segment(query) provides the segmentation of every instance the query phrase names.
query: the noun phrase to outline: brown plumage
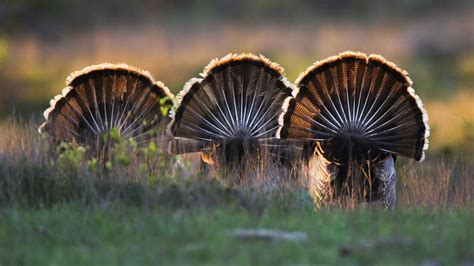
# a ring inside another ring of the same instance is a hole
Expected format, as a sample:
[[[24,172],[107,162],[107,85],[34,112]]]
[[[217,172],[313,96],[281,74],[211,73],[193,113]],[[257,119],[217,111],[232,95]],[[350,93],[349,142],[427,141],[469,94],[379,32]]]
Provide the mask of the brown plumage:
[[[309,171],[309,178],[323,179],[332,181],[332,189],[338,194],[344,190],[352,195],[354,186],[345,186],[359,176],[361,181],[354,182],[366,190],[376,184],[372,176],[386,172],[392,172],[394,157],[399,155],[422,161],[428,145],[429,128],[427,124],[427,115],[418,96],[414,92],[411,81],[407,73],[378,55],[367,56],[361,53],[346,52],[316,63],[300,76],[296,81],[299,91],[295,97],[290,97],[285,101],[280,119],[281,126],[277,133],[277,138],[300,139],[306,140],[305,155],[307,161],[318,166],[319,172]],[[383,201],[394,205],[393,199],[386,199],[382,197]],[[371,198],[372,193],[369,189],[363,196]],[[323,160],[328,163],[314,163],[310,160]],[[319,184],[321,180],[313,183],[310,179],[310,184]],[[380,187],[383,191],[386,180]],[[393,191],[385,195],[395,195]],[[390,175],[393,180],[396,175]],[[329,172],[334,174],[323,174]]]
[[[262,56],[247,54],[238,55],[230,54],[223,58],[213,60],[205,69],[202,78],[191,79],[177,96],[177,100],[172,112],[172,120],[169,126],[169,131],[176,141],[171,144],[171,150],[180,153],[198,151],[203,152],[203,161],[224,168],[245,168],[244,164],[257,161],[262,152],[272,153],[272,149],[267,148],[278,144],[274,134],[279,126],[278,117],[281,111],[283,101],[292,94],[294,87],[283,76],[283,69]]]
[[[163,83],[155,81],[148,72],[125,64],[110,64],[106,63],[87,67],[80,71],[72,73],[66,80],[66,87],[61,94],[54,97],[50,102],[51,106],[44,112],[45,121],[39,128],[40,133],[46,132],[57,141],[75,141],[80,144],[89,146],[92,151],[100,150],[104,144],[103,135],[115,128],[122,138],[135,138],[137,142],[145,142],[157,134],[156,129],[168,121],[166,106],[170,107],[173,96]]]

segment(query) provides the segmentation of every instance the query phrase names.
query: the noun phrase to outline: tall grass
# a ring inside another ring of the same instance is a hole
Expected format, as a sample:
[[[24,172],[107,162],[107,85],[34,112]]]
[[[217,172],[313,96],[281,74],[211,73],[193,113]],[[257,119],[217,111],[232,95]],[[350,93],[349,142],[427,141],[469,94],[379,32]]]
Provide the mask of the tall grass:
[[[45,136],[39,135],[33,122],[11,119],[0,124],[0,128],[4,133],[0,141],[0,205],[39,206],[50,206],[60,203],[73,202],[85,205],[118,201],[127,204],[143,206],[202,207],[206,208],[223,204],[233,204],[238,206],[259,209],[271,201],[282,201],[282,206],[291,206],[299,202],[303,192],[297,187],[291,187],[287,184],[275,189],[267,189],[263,177],[244,189],[238,189],[234,186],[230,186],[214,175],[205,175],[199,172],[195,162],[199,157],[187,155],[182,158],[170,155],[166,151],[166,144],[158,138],[141,147],[132,141],[118,141],[113,147],[109,159],[101,164],[95,158],[88,156],[87,148],[73,144],[54,144]]]
[[[265,177],[257,175],[251,187],[248,182],[240,187],[230,186],[213,175],[203,175],[193,163],[193,155],[180,158],[166,154],[164,144],[158,139],[144,146],[137,145],[128,141],[118,143],[114,147],[113,154],[101,170],[96,160],[87,156],[85,148],[72,145],[54,146],[47,137],[39,135],[33,122],[11,119],[0,124],[0,129],[3,133],[0,139],[0,205],[41,206],[51,206],[58,203],[73,202],[84,205],[117,201],[140,206],[209,207],[229,204],[260,211],[267,205],[289,207],[307,207],[312,205],[303,182],[280,182],[277,188],[268,189]],[[450,158],[434,155],[421,164],[401,159],[398,168],[398,207],[457,208],[474,207],[474,182],[472,175],[474,168],[470,160],[461,156]]]
[[[447,208],[454,207],[463,208],[465,207],[473,209],[474,205],[474,178],[473,174],[474,170],[474,166],[470,158],[459,155],[452,158],[448,158],[444,156],[440,156],[428,159],[426,162],[414,165],[409,163],[401,168],[399,172],[400,179],[398,186],[399,206],[406,207],[420,206],[430,208]]]

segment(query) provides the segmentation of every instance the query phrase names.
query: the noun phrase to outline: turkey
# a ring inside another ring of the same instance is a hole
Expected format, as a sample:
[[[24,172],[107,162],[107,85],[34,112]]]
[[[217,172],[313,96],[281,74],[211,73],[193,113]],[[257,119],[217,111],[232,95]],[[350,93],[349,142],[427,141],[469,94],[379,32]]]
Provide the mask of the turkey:
[[[46,132],[57,142],[70,142],[74,141],[82,145],[88,146],[94,154],[103,152],[106,145],[104,135],[115,129],[122,139],[134,138],[139,143],[147,141],[159,134],[160,125],[163,129],[169,120],[166,111],[171,107],[174,96],[162,82],[156,82],[148,72],[135,67],[124,64],[111,64],[105,63],[103,64],[89,66],[79,71],[73,72],[66,80],[66,86],[59,95],[55,96],[50,102],[50,106],[44,113],[45,121],[39,128],[40,133]]]
[[[283,75],[283,69],[263,56],[258,56],[250,54],[229,54],[221,59],[215,59],[211,61],[199,78],[194,78],[188,81],[181,92],[176,97],[174,106],[170,112],[172,120],[168,126],[169,132],[175,139],[170,146],[171,151],[177,153],[200,152],[204,168],[212,166],[225,172],[225,180],[239,185],[244,177],[244,170],[253,171],[263,162],[271,161],[275,154],[285,154],[284,148],[275,137],[275,132],[279,126],[278,121],[283,101],[295,92],[295,88]]]
[[[366,55],[362,53],[345,52],[336,56],[317,62],[300,75],[295,82],[299,90],[295,97],[289,97],[285,100],[279,120],[280,127],[276,133],[277,138],[306,140],[303,154],[307,168],[307,185],[316,205],[348,199],[352,202],[381,200],[386,207],[393,208],[396,202],[396,191],[395,186],[396,176],[394,162],[397,155],[423,161],[428,145],[429,127],[427,123],[428,117],[420,99],[415,93],[407,73],[378,55]]]

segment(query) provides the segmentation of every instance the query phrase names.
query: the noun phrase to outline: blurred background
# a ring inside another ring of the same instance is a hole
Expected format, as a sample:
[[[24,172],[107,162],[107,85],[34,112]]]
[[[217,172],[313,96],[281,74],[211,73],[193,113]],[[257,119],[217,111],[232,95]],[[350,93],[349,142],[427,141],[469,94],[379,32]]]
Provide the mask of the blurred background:
[[[0,5],[0,128],[4,120],[15,116],[40,123],[43,110],[47,108],[49,99],[60,92],[69,73],[89,65],[105,62],[124,62],[150,71],[157,80],[161,80],[176,94],[187,80],[197,75],[212,58],[221,57],[230,52],[248,52],[263,54],[284,67],[288,78],[292,81],[313,62],[346,50],[352,50],[380,54],[409,72],[417,92],[422,98],[428,110],[432,132],[430,139],[430,153],[445,155],[461,152],[470,156],[474,154],[474,2],[469,0],[419,0],[379,1],[375,0],[275,1],[232,0],[210,1],[118,0],[82,1],[78,0],[1,0]]]

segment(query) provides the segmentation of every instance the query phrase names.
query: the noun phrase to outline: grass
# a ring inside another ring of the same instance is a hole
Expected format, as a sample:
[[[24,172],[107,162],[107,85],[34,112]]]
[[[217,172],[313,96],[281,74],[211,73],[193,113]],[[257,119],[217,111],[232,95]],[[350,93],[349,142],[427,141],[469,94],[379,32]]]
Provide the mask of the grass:
[[[0,144],[0,265],[80,265],[89,264],[98,265],[213,264],[406,264],[439,263],[448,265],[474,262],[474,254],[471,248],[474,244],[473,180],[472,173],[474,168],[469,156],[445,157],[441,151],[430,154],[427,161],[421,164],[398,160],[398,209],[390,211],[361,206],[355,209],[325,208],[315,211],[306,189],[297,185],[289,188],[266,191],[258,187],[246,188],[231,188],[215,179],[201,175],[186,163],[176,169],[176,159],[163,153],[160,145],[136,146],[119,144],[110,162],[111,166],[106,175],[98,175],[94,164],[79,147],[64,146],[58,150],[45,138],[37,134],[33,122],[11,119],[2,125],[3,135]],[[255,238],[244,240],[231,237],[228,231],[239,228],[264,228],[305,233],[309,237],[306,242],[271,241]]]
[[[407,209],[391,212],[360,210],[353,211],[333,210],[314,211],[305,208],[289,209],[268,209],[258,213],[250,212],[245,209],[225,205],[215,209],[146,209],[120,205],[99,205],[87,207],[65,204],[51,208],[27,209],[6,208],[0,214],[0,264],[5,265],[143,265],[170,264],[264,264],[268,265],[295,264],[391,264],[409,264],[434,263],[443,265],[470,264],[474,262],[474,254],[471,248],[474,244],[474,234],[471,229],[474,224],[474,213],[461,210],[428,211],[424,209]],[[291,231],[307,232],[308,241],[298,243],[281,241],[245,240],[236,239],[229,236],[229,231],[237,228],[270,228]]]

